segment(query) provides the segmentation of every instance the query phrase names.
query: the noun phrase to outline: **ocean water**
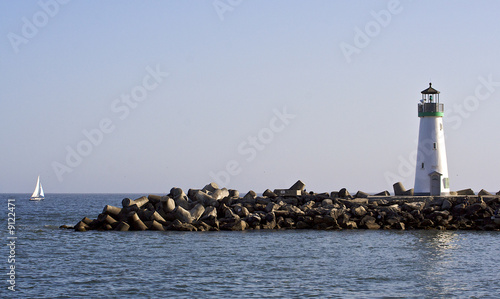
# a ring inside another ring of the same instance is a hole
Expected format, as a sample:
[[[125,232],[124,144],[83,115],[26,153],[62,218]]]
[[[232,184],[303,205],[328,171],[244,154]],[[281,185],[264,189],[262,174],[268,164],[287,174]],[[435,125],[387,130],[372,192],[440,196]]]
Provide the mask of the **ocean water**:
[[[301,230],[225,232],[79,232],[57,228],[63,224],[73,225],[86,216],[94,220],[106,204],[119,206],[124,197],[136,198],[139,194],[46,194],[46,200],[39,202],[28,202],[29,194],[0,194],[1,200],[0,210],[2,249],[0,253],[0,298],[59,298],[98,297],[121,298],[137,297],[146,298],[262,298],[299,298],[310,297],[333,298],[399,297],[420,298],[452,297],[495,298],[500,297],[500,232],[449,231],[373,231],[361,230],[323,231]],[[9,197],[15,205],[15,263],[9,263],[8,201]],[[15,293],[8,289],[10,265],[15,265]]]

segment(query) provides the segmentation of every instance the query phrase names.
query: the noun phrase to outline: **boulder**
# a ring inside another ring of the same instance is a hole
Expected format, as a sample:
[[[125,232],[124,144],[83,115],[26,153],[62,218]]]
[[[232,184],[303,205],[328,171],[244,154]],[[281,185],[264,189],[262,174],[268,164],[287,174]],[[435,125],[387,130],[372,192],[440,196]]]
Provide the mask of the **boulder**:
[[[161,216],[159,212],[155,211],[153,211],[153,213],[150,218],[150,219],[155,220],[163,224],[167,222],[166,221],[163,216]]]
[[[127,223],[123,221],[120,221],[116,227],[115,230],[118,231],[128,231],[130,229],[130,225]]]
[[[425,208],[426,203],[422,201],[423,202],[407,202],[405,203],[401,206],[403,210],[408,211],[418,210],[419,211],[423,210],[424,206]]]
[[[381,192],[374,195],[375,196],[390,196],[389,190],[388,192],[387,190],[382,192]]]
[[[293,205],[297,206],[298,204],[298,199],[295,197],[286,197],[281,200],[284,202],[284,203]]]
[[[355,196],[355,198],[368,198],[369,194],[361,191],[358,191]]]
[[[360,227],[362,227],[366,228],[366,224],[371,224],[376,223],[376,218],[375,218],[372,216],[366,215],[359,221]]]
[[[351,209],[353,214],[356,216],[363,216],[367,214],[367,210],[362,206],[359,206],[353,209]]]
[[[161,207],[164,212],[168,213],[172,212],[175,208],[175,201],[171,198],[167,196],[163,196],[165,197],[162,197],[160,204]]]
[[[131,223],[132,229],[133,227],[135,231],[136,230],[142,231],[147,230],[147,227],[142,220],[141,220],[136,212],[132,212],[130,216],[129,217],[129,222]]]
[[[164,231],[165,230],[162,224],[155,220],[154,219],[149,227],[150,230],[160,231]]]
[[[267,213],[272,212],[275,210],[278,210],[280,207],[280,205],[272,202],[270,203],[266,206],[265,210]]]
[[[197,191],[194,196],[195,199],[198,203],[203,205],[204,206],[213,206],[217,207],[219,204],[217,200],[217,199],[203,191]]]
[[[202,190],[203,191],[213,192],[218,189],[219,189],[219,187],[215,182],[211,182],[211,183],[206,185]]]
[[[221,229],[227,230],[238,231],[242,231],[248,228],[249,226],[249,224],[243,220],[242,219],[238,219],[233,223],[229,223],[221,227]]]
[[[257,197],[255,200],[256,203],[258,204],[262,204],[267,206],[270,202],[271,204],[271,199],[266,197]]]
[[[90,230],[89,224],[88,226],[85,222],[81,221],[76,224],[74,228],[75,228],[75,231],[84,232],[88,230],[89,228]]]
[[[341,188],[343,189],[340,189],[338,193],[338,197],[343,198],[351,197],[350,196],[350,195],[346,188]]]
[[[364,228],[372,230],[376,230],[380,229],[380,225],[376,223],[366,223],[364,226]]]
[[[460,195],[475,195],[474,191],[472,189],[468,188],[469,189],[465,189],[457,191],[457,194]]]
[[[98,215],[98,220],[99,222],[109,224],[113,226],[114,224],[116,227],[117,221],[117,220],[113,218],[113,217],[108,214],[105,214],[103,213]]]
[[[114,206],[108,205],[106,205],[103,209],[102,213],[117,217],[119,216],[122,210],[123,209]]]
[[[169,227],[171,229],[179,231],[197,231],[197,228],[191,224],[186,223],[182,223],[180,220],[176,219]]]
[[[142,206],[148,202],[149,202],[149,199],[147,197],[143,196],[135,200],[133,200],[129,198],[124,198],[122,201],[123,208],[124,207],[128,207],[134,205],[135,205],[140,208]]]
[[[490,196],[493,195],[489,192],[483,189],[481,189],[478,193],[479,196]]]
[[[174,199],[175,205],[178,206],[179,206],[187,210],[188,209],[190,208],[190,204],[187,199],[187,196],[179,196],[175,198]]]
[[[212,194],[212,197],[216,200],[220,200],[226,197],[229,197],[229,191],[225,188],[221,189],[219,189],[215,190]]]
[[[263,193],[263,195],[264,197],[275,198],[277,197],[277,195],[269,189],[266,189]]]
[[[395,223],[394,223],[392,227],[399,230],[405,230],[405,224],[403,222],[399,222],[399,221]]]
[[[295,217],[300,216],[306,215],[305,214],[301,209],[296,206],[290,205],[286,205],[285,208],[288,212],[290,216],[291,215]]]
[[[403,195],[406,196],[414,196],[414,189],[412,188],[410,189],[405,191]]]
[[[191,215],[191,213],[181,206],[178,206],[176,210],[175,211],[175,216],[180,222],[185,223],[191,224],[193,222],[193,218]]]
[[[398,183],[393,184],[394,194],[397,196],[404,196],[406,191],[406,190],[402,183],[400,182],[396,182]]]
[[[213,217],[217,218],[217,210],[216,208],[212,206],[207,206],[209,207],[206,207],[203,214],[200,218],[202,221],[211,217]]]
[[[452,207],[453,206],[450,200],[446,199],[444,199],[442,203],[441,208],[443,210],[450,210]]]
[[[348,229],[357,229],[358,227],[355,221],[347,221],[343,226],[343,228]]]
[[[239,216],[244,218],[245,217],[249,216],[250,213],[249,213],[248,209],[240,204],[239,205],[235,205],[234,208],[233,207],[235,213]]]
[[[333,208],[333,201],[331,199],[327,198],[328,199],[323,199],[321,203],[322,206],[325,207],[332,206]]]
[[[199,203],[194,206],[189,212],[191,216],[192,220],[192,222],[198,221],[203,214],[204,214],[205,210],[204,206],[201,204]]]
[[[148,198],[149,202],[155,205],[159,203],[162,197],[163,196],[155,195],[150,195],[152,194],[148,195]]]
[[[244,198],[243,196],[244,199],[247,198],[255,199],[257,196],[256,192],[255,192],[252,190],[251,190],[246,193],[248,194],[245,194]]]

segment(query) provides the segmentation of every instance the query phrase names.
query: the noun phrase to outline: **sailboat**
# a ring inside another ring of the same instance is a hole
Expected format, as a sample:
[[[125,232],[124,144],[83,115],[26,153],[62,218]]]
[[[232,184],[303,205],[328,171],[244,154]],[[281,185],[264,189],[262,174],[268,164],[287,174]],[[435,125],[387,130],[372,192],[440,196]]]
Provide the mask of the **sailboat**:
[[[30,198],[31,201],[39,201],[44,199],[44,193],[43,188],[40,182],[40,176],[38,176],[37,183],[34,191]]]

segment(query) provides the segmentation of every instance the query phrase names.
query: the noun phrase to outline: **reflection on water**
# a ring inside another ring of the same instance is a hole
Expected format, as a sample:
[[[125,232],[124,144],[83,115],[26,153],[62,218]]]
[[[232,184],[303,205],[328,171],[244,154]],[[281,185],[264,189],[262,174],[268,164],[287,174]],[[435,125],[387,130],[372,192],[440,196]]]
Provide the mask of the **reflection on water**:
[[[471,291],[480,296],[493,296],[492,290],[498,289],[498,274],[493,265],[500,260],[494,252],[498,252],[498,243],[484,244],[484,240],[489,236],[494,240],[498,235],[485,232],[474,232],[438,231],[421,231],[416,233],[417,237],[414,243],[414,249],[418,254],[415,269],[417,279],[422,282],[422,287],[430,294],[442,296],[456,296],[462,292],[466,293]],[[489,259],[484,259],[485,252],[491,252]],[[476,273],[481,273],[481,277],[477,277]],[[480,239],[479,244],[474,241]]]

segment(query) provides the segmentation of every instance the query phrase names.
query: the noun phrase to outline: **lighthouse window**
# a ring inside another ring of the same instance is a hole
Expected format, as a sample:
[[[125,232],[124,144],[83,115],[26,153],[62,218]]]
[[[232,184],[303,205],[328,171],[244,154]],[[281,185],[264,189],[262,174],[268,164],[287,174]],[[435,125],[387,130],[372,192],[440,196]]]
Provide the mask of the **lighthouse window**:
[[[433,149],[437,149],[437,144],[435,143],[433,143]]]
[[[443,124],[440,124],[440,129],[442,132],[443,128]]]
[[[424,163],[422,161],[421,168],[424,169]]]

